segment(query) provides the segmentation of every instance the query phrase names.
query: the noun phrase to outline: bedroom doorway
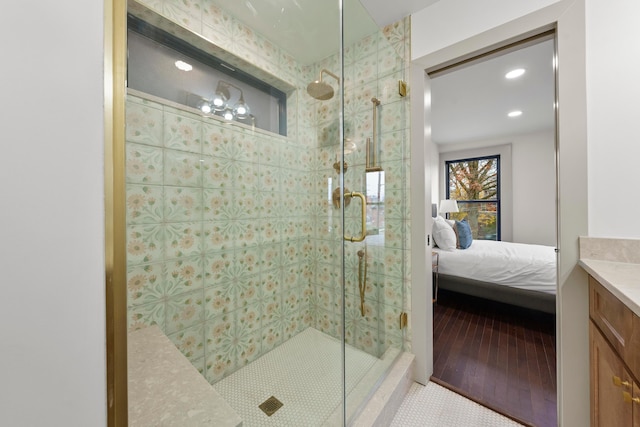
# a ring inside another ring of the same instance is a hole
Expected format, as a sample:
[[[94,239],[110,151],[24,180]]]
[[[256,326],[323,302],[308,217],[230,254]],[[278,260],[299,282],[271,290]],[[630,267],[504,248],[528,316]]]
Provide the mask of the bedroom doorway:
[[[557,214],[557,161],[555,63],[555,33],[550,31],[507,46],[439,68],[427,70],[431,94],[432,168],[432,202],[438,215],[442,200],[460,200],[458,212],[446,215],[453,229],[466,219],[474,225],[476,230],[495,229],[496,233],[474,232],[473,239],[479,243],[496,240],[524,248],[544,251],[545,264],[552,260],[553,278],[542,270],[526,271],[524,277],[505,277],[517,270],[516,261],[504,261],[492,269],[479,268],[447,267],[447,252],[440,253],[438,270],[439,296],[433,307],[433,380],[459,393],[525,424],[544,427],[557,425],[556,330],[555,305],[558,237]],[[470,167],[456,171],[470,181],[469,188],[476,186],[481,189],[470,199],[456,189],[448,172],[448,166],[494,155],[500,158],[499,186],[501,194],[497,203],[490,190],[482,188],[481,170]],[[484,258],[477,266],[486,267],[488,261]],[[479,277],[482,269],[488,276]]]

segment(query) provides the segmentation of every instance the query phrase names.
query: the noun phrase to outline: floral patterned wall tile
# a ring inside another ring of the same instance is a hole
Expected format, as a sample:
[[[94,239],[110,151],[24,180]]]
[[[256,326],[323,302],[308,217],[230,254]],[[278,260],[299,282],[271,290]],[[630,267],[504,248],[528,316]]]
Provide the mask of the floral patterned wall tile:
[[[127,261],[129,265],[134,265],[161,261],[164,257],[165,253],[164,240],[164,230],[159,224],[143,224],[139,225],[129,225],[127,228]]]
[[[168,335],[169,338],[182,353],[193,363],[197,361],[201,363],[203,369],[204,365],[203,359],[205,354],[204,335],[204,323],[200,323],[193,326],[182,330],[173,334]]]
[[[172,149],[198,153],[202,153],[202,123],[193,115],[165,107],[164,116],[164,138],[163,136],[164,147]]]
[[[159,146],[163,146],[163,112],[160,106],[154,105],[150,102],[132,96],[128,96],[126,106],[126,138],[127,142],[134,142],[144,144]]]
[[[204,320],[203,299],[203,290],[201,289],[169,298],[166,303],[166,321],[165,332],[169,334],[186,329],[196,324],[200,323]]]
[[[204,154],[200,160],[202,171],[202,182],[204,188],[213,188],[232,189],[235,185],[236,178],[235,173],[235,166],[233,165],[233,161],[225,158],[204,156]]]
[[[192,291],[203,289],[204,285],[203,274],[203,258],[199,256],[189,258],[185,258],[168,261],[164,264],[165,270],[165,279],[164,294],[169,298]]]
[[[208,381],[213,384],[236,370],[237,360],[234,354],[230,354],[228,342],[234,319],[231,315],[224,315],[205,321],[205,375]]]
[[[165,253],[166,259],[180,258],[189,257],[201,254],[203,249],[202,234],[202,222],[188,222],[186,223],[166,223],[164,227],[165,233]]]
[[[199,8],[199,3],[182,0],[178,1],[172,0],[164,0],[162,11],[163,15],[184,27],[196,32],[200,33],[202,29],[202,25],[201,12]]]
[[[164,187],[157,185],[149,185],[127,184],[126,207],[127,224],[133,225],[136,224],[157,224],[161,222],[164,214]]]
[[[200,188],[184,187],[165,187],[164,196],[164,222],[178,222],[197,221],[201,220],[203,212],[203,190]]]
[[[163,264],[159,263],[155,264],[149,264],[132,266],[128,268],[127,275],[127,303],[128,307],[148,304],[153,303],[161,303],[164,296],[165,280],[165,272]]]
[[[163,185],[163,150],[157,147],[139,144],[129,142],[126,146],[126,181],[129,183],[134,183],[152,185]]]
[[[165,317],[166,308],[164,303],[159,303],[154,302],[141,305],[133,305],[129,306],[127,311],[128,323],[128,329],[131,331],[153,325],[157,325],[164,331],[166,331],[166,315]]]
[[[171,150],[165,150],[164,169],[164,185],[202,187],[202,170],[201,163],[202,157],[199,155]]]
[[[311,67],[301,67],[294,58],[217,8],[211,1],[147,1],[157,8],[161,6],[164,14],[201,33],[214,42],[299,86],[298,93],[289,94],[289,139],[226,126],[220,121],[200,117],[136,97],[129,97],[127,104],[127,157],[129,162],[127,216],[132,232],[141,234],[131,239],[133,252],[130,257],[131,299],[139,301],[129,313],[130,328],[155,323],[161,325],[211,382],[217,381],[311,324],[337,337],[342,326],[336,316],[341,302],[333,299],[341,277],[334,267],[340,263],[342,236],[337,213],[327,200],[326,178],[338,179],[330,168],[338,152],[339,132],[336,117],[338,97],[324,104],[307,96],[305,86],[322,68],[337,69],[337,57],[330,57]],[[385,29],[386,40],[375,34],[347,48],[348,73],[344,77],[346,85],[358,84],[349,116],[354,118],[349,130],[360,139],[371,132],[370,95],[382,97],[384,107],[391,111],[383,133],[383,153],[387,160],[402,160],[408,139],[397,139],[395,133],[408,129],[405,110],[385,105],[394,102],[393,87],[406,62],[398,61],[391,51],[401,49],[407,56],[406,22]],[[378,287],[368,283],[367,317],[349,332],[355,346],[373,351],[388,342],[402,343],[402,334],[386,334],[392,338],[377,337],[373,324],[382,322],[375,305]],[[395,222],[391,225],[392,246],[379,253],[380,260],[372,271],[373,278],[402,275],[407,269],[401,252],[393,252],[399,235],[409,229],[401,221],[402,232],[396,232]],[[401,184],[397,184],[396,205],[409,209]],[[359,147],[351,165],[363,164],[363,149]],[[153,297],[158,287],[162,295],[157,303],[141,303]],[[402,174],[390,168],[391,188]],[[392,307],[401,296],[395,291],[387,296]],[[324,171],[309,180],[309,170]],[[161,286],[149,282],[153,272]],[[400,220],[399,208],[389,208]],[[387,264],[399,262],[401,269]],[[361,185],[355,179],[350,185]]]

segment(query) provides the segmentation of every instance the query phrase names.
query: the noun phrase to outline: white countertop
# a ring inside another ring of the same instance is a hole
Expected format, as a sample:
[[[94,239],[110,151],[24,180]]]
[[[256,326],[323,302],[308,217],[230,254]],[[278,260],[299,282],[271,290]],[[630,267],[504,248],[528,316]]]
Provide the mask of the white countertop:
[[[578,264],[633,311],[636,315],[640,316],[640,263],[620,262],[595,259],[580,259]]]
[[[237,427],[242,425],[242,421],[238,415],[156,325],[128,333],[128,370],[129,426],[134,427],[165,426],[163,427],[212,426]]]

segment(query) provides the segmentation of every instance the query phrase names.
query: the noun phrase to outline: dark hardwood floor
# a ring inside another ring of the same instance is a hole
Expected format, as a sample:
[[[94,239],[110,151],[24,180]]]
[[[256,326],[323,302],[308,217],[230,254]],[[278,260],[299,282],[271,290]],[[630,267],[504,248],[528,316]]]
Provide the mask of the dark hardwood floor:
[[[441,290],[434,306],[434,369],[433,380],[479,403],[520,421],[538,427],[557,427],[556,402],[556,371],[555,316],[544,313]]]

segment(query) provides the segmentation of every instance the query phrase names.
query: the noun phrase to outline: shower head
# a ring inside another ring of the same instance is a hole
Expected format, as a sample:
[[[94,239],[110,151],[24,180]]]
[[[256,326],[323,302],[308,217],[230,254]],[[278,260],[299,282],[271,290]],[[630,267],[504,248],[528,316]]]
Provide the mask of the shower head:
[[[324,82],[316,80],[316,81],[310,83],[307,87],[307,91],[309,95],[318,100],[326,100],[331,99],[334,95],[334,91],[332,87],[328,84]]]
[[[309,95],[316,99],[321,100],[327,100],[332,98],[334,94],[334,90],[332,86],[322,80],[322,74],[325,73],[335,78],[340,83],[340,79],[336,75],[325,69],[321,69],[320,76],[319,80],[314,81],[310,83],[307,87],[307,91]]]

